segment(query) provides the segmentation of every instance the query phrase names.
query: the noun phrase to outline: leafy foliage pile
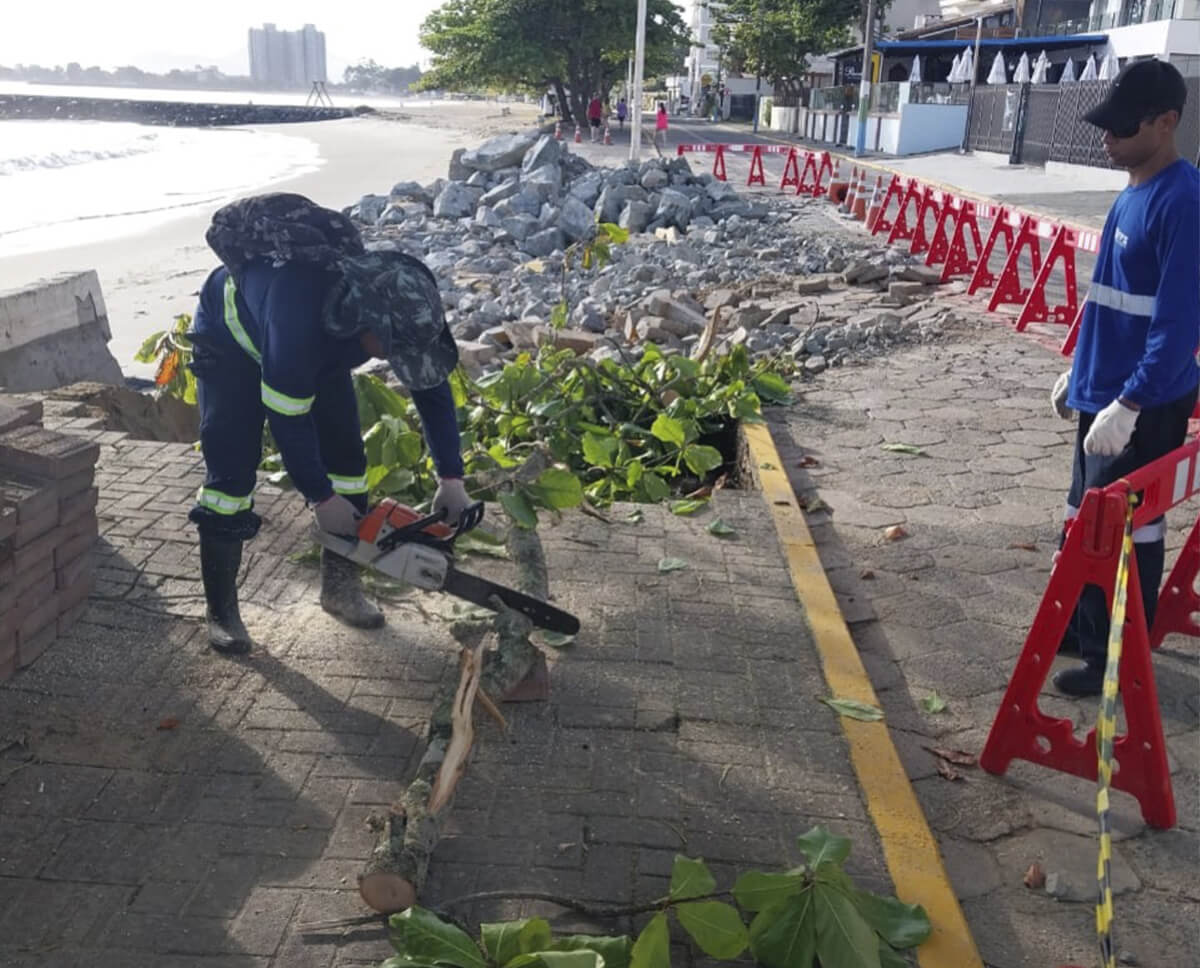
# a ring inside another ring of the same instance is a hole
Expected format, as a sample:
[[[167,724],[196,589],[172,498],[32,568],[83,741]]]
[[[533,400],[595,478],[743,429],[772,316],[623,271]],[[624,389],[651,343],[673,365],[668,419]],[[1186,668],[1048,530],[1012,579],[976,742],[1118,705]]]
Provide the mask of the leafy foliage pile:
[[[716,881],[702,860],[676,856],[668,895],[655,903],[656,911],[635,940],[626,936],[552,935],[549,923],[541,918],[481,925],[480,943],[430,911],[416,906],[390,919],[391,941],[397,953],[380,968],[527,968],[671,968],[670,927],[671,915],[700,950],[715,960],[738,960],[748,949],[755,962],[765,968],[899,968],[908,965],[902,951],[922,944],[932,929],[924,908],[859,890],[841,867],[852,849],[849,840],[816,827],[797,839],[807,863],[785,872],[748,871],[737,878],[731,892],[716,892]],[[731,896],[736,905],[717,899]]]
[[[169,395],[177,397],[192,405],[196,404],[196,380],[189,367],[193,350],[187,334],[193,320],[189,314],[181,314],[175,317],[173,327],[169,330],[156,332],[145,340],[135,355],[135,361],[142,363],[158,363],[154,382],[158,388]]]

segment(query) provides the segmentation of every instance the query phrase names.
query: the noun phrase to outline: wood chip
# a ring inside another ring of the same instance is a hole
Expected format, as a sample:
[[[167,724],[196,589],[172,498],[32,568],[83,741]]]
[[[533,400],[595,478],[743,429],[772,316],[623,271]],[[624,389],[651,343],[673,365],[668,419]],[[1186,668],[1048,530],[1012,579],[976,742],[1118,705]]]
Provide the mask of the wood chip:
[[[946,761],[938,758],[937,763],[937,770],[938,774],[950,781],[963,781],[964,777]]]
[[[959,766],[973,766],[977,765],[977,756],[967,751],[927,746],[922,747],[937,757]]]
[[[797,467],[803,468],[820,466],[820,461],[811,455],[804,455],[796,464]]]
[[[1013,550],[1022,550],[1032,552],[1036,552],[1038,549],[1035,543],[1029,542],[1013,542],[1008,545],[1008,549]]]
[[[158,724],[156,729],[160,731],[175,730],[180,724],[180,720],[175,717],[164,717]]]
[[[1046,879],[1045,871],[1039,862],[1035,861],[1029,867],[1024,876],[1023,881],[1025,887],[1032,889],[1040,889],[1045,885]]]
[[[908,536],[908,532],[900,525],[894,525],[884,529],[884,538],[888,541],[894,541],[899,540]]]

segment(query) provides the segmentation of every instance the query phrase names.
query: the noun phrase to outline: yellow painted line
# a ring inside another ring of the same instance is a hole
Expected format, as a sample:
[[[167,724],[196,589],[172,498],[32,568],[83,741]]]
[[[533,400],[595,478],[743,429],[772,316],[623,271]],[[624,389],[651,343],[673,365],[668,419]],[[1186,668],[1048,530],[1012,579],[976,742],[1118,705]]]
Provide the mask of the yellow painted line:
[[[947,875],[940,852],[893,743],[886,722],[865,722],[839,717],[850,746],[852,764],[883,847],[886,863],[901,901],[923,905],[934,927],[930,939],[916,951],[920,968],[983,968],[983,963]],[[745,424],[743,430],[765,500],[770,507],[795,588],[810,626],[832,696],[880,705],[843,617],[767,425]]]

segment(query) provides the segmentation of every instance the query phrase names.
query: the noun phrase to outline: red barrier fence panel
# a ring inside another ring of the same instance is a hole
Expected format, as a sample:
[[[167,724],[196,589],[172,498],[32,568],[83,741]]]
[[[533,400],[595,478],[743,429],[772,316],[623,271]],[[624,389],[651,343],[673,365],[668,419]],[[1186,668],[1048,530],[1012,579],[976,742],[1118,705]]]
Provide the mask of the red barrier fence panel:
[[[942,211],[948,204],[948,197],[942,192],[927,185],[917,211],[917,216],[909,251],[913,255],[918,255],[929,251],[931,247],[931,237],[926,231],[927,220],[929,216],[933,215],[935,230],[936,225],[940,223]]]
[[[813,197],[819,197],[827,193],[828,189],[828,183],[823,184],[822,179],[826,177],[832,180],[834,173],[831,157],[828,151],[823,151],[820,157],[820,161],[816,171],[815,182],[811,193]]]
[[[944,283],[955,277],[973,274],[979,262],[983,247],[978,225],[976,204],[968,199],[961,199],[959,212],[953,216],[953,229],[947,248],[940,281]],[[971,247],[968,251],[968,232],[970,236]],[[934,264],[927,259],[927,264]]]
[[[1154,623],[1149,636],[1150,649],[1158,649],[1167,634],[1177,633],[1200,638],[1200,625],[1194,616],[1200,609],[1200,596],[1195,589],[1195,583],[1200,567],[1200,517],[1192,528],[1159,596]],[[1196,490],[1197,482],[1193,481],[1192,487]],[[1195,467],[1200,471],[1200,460]]]
[[[885,231],[890,232],[893,226],[893,221],[888,215],[888,211],[891,201],[895,199],[902,202],[904,190],[898,175],[893,175],[879,207],[878,214],[868,227],[873,236]]]
[[[816,186],[819,179],[816,157],[811,151],[806,151],[800,179],[795,194],[816,197]],[[812,178],[810,182],[810,173]]]
[[[1079,328],[1081,324],[1087,297],[1080,303],[1077,312],[1060,349],[1061,355],[1068,357],[1072,356],[1077,341]]]
[[[781,191],[790,188],[798,188],[800,183],[800,175],[797,150],[794,147],[789,150],[786,162],[783,177],[780,186]]]
[[[714,177],[722,181],[727,181],[725,155],[725,145],[718,145],[716,148],[716,156],[714,160],[713,173]]]
[[[900,209],[887,240],[888,244],[893,244],[898,240],[911,240],[914,234],[915,220],[920,211],[922,196],[919,185],[916,179],[910,179],[902,199]],[[914,225],[910,226],[908,219],[908,211],[910,204],[914,206]]]
[[[995,285],[997,278],[989,269],[990,260],[1000,239],[1004,239],[1006,256],[1014,247],[1015,242],[1014,225],[1020,225],[1020,215],[1002,205],[997,213],[985,244],[977,263],[967,290],[969,295],[973,295],[982,288],[989,288]]]
[[[747,186],[761,185],[765,187],[765,174],[763,164],[763,159],[761,146],[754,146]]]
[[[1041,253],[1037,220],[1030,216],[1024,216],[1014,244],[1009,250],[1006,260],[988,304],[988,311],[993,313],[1000,304],[1011,304],[1024,303],[1033,288],[1021,286],[1020,265],[1022,253],[1028,248],[1035,279],[1041,269]]]
[[[1200,490],[1200,438],[1194,438],[1178,449],[1105,488],[1087,491],[1078,516],[1073,520],[979,760],[984,770],[1001,775],[1015,758],[1095,781],[1097,774],[1096,734],[1094,729],[1081,741],[1075,738],[1072,720],[1046,716],[1037,706],[1040,693],[1084,586],[1091,583],[1103,589],[1111,609],[1129,494],[1140,493],[1142,498],[1134,513],[1133,527],[1140,527]],[[1128,731],[1113,743],[1118,767],[1111,785],[1136,797],[1147,824],[1164,830],[1175,825],[1176,811],[1168,766],[1136,559],[1130,556],[1125,636],[1119,670],[1120,693]],[[1175,565],[1185,575],[1196,568],[1195,562]]]
[[[1076,231],[1061,225],[1054,234],[1053,240],[1029,293],[1016,324],[1017,332],[1023,331],[1029,323],[1052,321],[1069,327],[1077,317],[1079,309],[1076,280],[1075,253]],[[1046,299],[1046,287],[1056,263],[1062,260],[1065,278],[1065,302],[1052,308],[1048,307]]]

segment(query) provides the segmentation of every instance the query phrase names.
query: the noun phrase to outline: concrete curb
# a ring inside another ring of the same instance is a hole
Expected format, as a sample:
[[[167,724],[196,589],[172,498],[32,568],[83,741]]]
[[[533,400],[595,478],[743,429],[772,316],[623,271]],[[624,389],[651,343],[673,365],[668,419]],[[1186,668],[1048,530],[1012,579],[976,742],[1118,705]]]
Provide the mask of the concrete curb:
[[[941,854],[893,743],[886,721],[865,722],[839,717],[851,751],[851,759],[868,810],[878,832],[889,871],[901,901],[923,905],[934,928],[930,938],[916,951],[919,968],[983,968],[983,963],[943,864]],[[770,431],[765,423],[745,425],[741,429],[749,451],[749,466],[770,509],[796,593],[805,611],[832,696],[880,705],[841,613]]]

